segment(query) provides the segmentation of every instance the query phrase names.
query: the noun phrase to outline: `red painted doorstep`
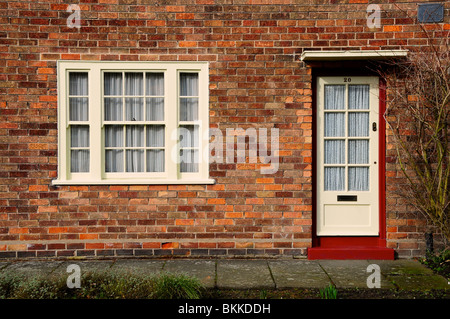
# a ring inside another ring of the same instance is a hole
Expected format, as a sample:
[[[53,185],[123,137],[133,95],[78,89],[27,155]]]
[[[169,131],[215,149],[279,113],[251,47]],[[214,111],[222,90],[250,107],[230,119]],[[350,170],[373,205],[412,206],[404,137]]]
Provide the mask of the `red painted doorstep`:
[[[347,247],[343,248],[337,247],[316,247],[308,248],[308,259],[311,260],[325,259],[336,260],[356,260],[363,259],[386,260],[395,260],[394,250],[389,248],[377,247],[369,247],[359,246],[357,247]]]

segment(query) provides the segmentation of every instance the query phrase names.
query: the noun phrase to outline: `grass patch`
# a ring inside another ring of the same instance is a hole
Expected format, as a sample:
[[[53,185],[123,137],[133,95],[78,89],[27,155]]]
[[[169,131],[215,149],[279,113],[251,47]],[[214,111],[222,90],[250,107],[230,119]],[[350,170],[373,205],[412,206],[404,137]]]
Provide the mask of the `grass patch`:
[[[181,274],[162,273],[158,275],[138,275],[125,272],[94,272],[84,274],[81,278],[81,287],[71,289],[67,287],[66,276],[35,277],[31,278],[23,275],[5,272],[0,274],[0,299],[199,299],[203,297],[205,289],[198,279]]]
[[[335,286],[331,284],[325,288],[319,290],[319,292],[322,300],[323,299],[337,299],[337,294],[338,294],[337,290]]]

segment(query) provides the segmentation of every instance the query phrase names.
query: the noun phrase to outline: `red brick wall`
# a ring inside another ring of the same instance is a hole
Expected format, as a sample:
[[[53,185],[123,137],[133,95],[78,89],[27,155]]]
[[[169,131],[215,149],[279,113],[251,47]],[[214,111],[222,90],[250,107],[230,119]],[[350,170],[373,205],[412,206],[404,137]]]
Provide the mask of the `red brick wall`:
[[[292,0],[198,0],[194,1],[114,0],[89,0],[73,1],[81,6],[81,29],[67,27],[69,0],[25,1],[0,2],[0,256],[4,257],[164,255],[197,256],[235,256],[304,255],[311,245],[313,209],[312,204],[312,111],[311,68],[298,58],[304,49],[420,49],[426,42],[420,29],[400,8],[415,17],[418,1],[396,1],[398,8],[389,1],[378,1],[382,10],[381,28],[369,29],[366,24],[367,0],[296,1]],[[151,61],[210,61],[210,125],[225,132],[226,128],[266,127],[280,129],[280,165],[277,174],[261,175],[258,164],[210,164],[210,177],[216,179],[216,185],[146,186],[50,186],[57,173],[57,101],[56,64],[58,60]],[[401,176],[392,158],[392,145],[388,146],[387,171],[387,245],[397,250],[399,256],[410,257],[423,253],[425,221],[394,193],[400,185]],[[450,3],[445,2],[445,22],[439,26],[448,32]],[[431,30],[435,37],[443,37],[443,32]]]

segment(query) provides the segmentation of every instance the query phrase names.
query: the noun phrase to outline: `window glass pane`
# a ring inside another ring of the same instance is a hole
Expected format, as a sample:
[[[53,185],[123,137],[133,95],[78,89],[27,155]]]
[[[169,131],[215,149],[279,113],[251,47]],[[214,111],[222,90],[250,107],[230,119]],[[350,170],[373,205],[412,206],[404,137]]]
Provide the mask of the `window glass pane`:
[[[369,109],[369,90],[370,86],[368,85],[349,85],[349,96],[348,105],[349,109]]]
[[[71,156],[70,160],[71,164],[71,172],[75,173],[82,172],[89,172],[89,160],[90,154],[89,150],[71,150]]]
[[[164,94],[164,73],[146,73],[146,95],[159,96],[163,96]]]
[[[344,137],[345,135],[345,114],[343,113],[330,113],[326,112],[324,116],[324,136],[327,137]]]
[[[71,72],[69,75],[69,95],[72,96],[87,96],[88,94],[88,73],[86,72]]]
[[[369,168],[367,167],[349,167],[348,178],[348,185],[349,191],[368,191],[369,189]]]
[[[78,125],[72,125],[71,127],[70,125],[71,135],[71,147],[89,147],[89,126],[85,125],[84,126]]]
[[[327,164],[344,164],[345,162],[345,141],[343,140],[326,140],[324,146],[324,163]]]
[[[143,105],[144,99],[142,98],[125,98],[125,119],[128,121],[140,121],[144,120],[143,113]]]
[[[345,188],[345,168],[343,167],[325,167],[324,170],[324,190],[327,191],[343,191]]]
[[[198,84],[199,80],[198,73],[180,73],[180,96],[198,96],[199,92],[198,88]]]
[[[183,125],[185,126],[180,126],[179,130],[180,142],[180,146],[183,147],[198,147],[199,143],[198,126],[190,125]]]
[[[143,73],[136,73],[129,72],[125,73],[125,95],[143,95]]]
[[[194,121],[198,120],[198,98],[180,98],[180,121]]]
[[[123,172],[124,170],[123,161],[124,159],[123,150],[106,150],[105,155],[105,171],[108,172]]]
[[[69,120],[72,121],[89,121],[89,117],[88,98],[80,98],[70,97],[69,100]]]
[[[147,147],[164,147],[165,143],[165,126],[163,125],[149,125],[151,126],[147,126]]]
[[[123,126],[113,125],[108,125],[110,126],[105,126],[105,147],[122,147],[123,145]]]
[[[345,107],[345,85],[325,85],[325,110],[343,110]]]
[[[105,121],[119,121],[123,120],[123,113],[122,98],[104,98],[104,105],[105,109],[104,111],[105,117]]]
[[[147,150],[147,171],[150,172],[164,172],[165,168],[165,151],[163,150],[155,150],[151,149],[153,150]]]
[[[368,137],[369,135],[369,113],[365,112],[360,113],[350,112],[348,118],[348,135],[352,137]]]
[[[104,74],[104,94],[107,95],[122,95],[122,73],[113,73],[107,72],[105,73]]]
[[[180,171],[183,172],[198,172],[198,150],[188,149],[183,149],[181,150],[180,151]]]
[[[126,127],[126,147],[143,147],[144,145],[144,126],[130,125]]]
[[[144,150],[126,150],[126,171],[129,172],[143,172],[144,170]]]
[[[368,164],[369,162],[369,141],[367,140],[349,140],[348,149],[348,163],[353,164]]]
[[[147,98],[146,101],[146,120],[149,121],[163,121],[164,119],[164,98]]]

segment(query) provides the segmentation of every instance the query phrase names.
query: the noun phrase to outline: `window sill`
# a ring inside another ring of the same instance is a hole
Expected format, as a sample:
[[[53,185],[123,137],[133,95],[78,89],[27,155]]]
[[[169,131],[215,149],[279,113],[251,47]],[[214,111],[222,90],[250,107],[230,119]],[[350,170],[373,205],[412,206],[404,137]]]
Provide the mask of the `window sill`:
[[[209,179],[189,180],[185,179],[181,180],[153,180],[149,179],[125,180],[119,180],[115,179],[115,180],[60,180],[53,180],[51,184],[55,186],[70,185],[190,185],[211,184],[215,184],[215,179]]]

